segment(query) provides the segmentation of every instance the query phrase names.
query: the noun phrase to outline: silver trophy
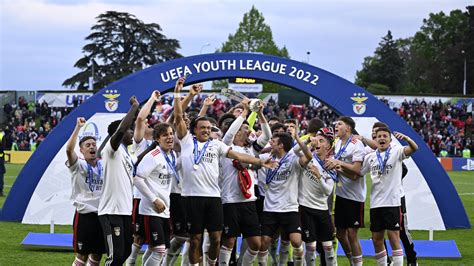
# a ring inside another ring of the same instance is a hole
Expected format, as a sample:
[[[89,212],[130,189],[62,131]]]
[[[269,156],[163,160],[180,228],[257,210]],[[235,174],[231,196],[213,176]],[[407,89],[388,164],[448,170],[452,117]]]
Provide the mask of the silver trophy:
[[[248,98],[246,96],[239,92],[228,88],[224,88],[221,90],[221,94],[232,100],[239,102],[240,102],[246,98]],[[258,99],[250,99],[249,106],[250,111],[254,112],[258,112],[260,107],[262,104],[263,103],[262,100]]]

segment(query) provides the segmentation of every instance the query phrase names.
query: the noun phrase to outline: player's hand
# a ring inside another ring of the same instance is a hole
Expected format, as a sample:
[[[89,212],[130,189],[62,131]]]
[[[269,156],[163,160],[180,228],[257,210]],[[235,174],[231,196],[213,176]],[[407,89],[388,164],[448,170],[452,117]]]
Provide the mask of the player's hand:
[[[339,161],[335,159],[331,158],[329,158],[325,160],[324,168],[329,169],[327,170],[332,170],[336,168],[337,165],[339,165]]]
[[[307,169],[311,172],[313,176],[316,176],[319,180],[321,177],[321,175],[319,171],[316,166],[312,163],[310,163],[309,165],[308,163]]]
[[[278,166],[278,162],[274,160],[271,159],[273,158],[269,158],[265,160],[260,160],[261,162],[262,167],[268,168],[269,169],[274,169]]]
[[[190,93],[193,97],[194,96],[198,94],[202,91],[203,87],[204,86],[200,83],[196,83],[198,84],[193,84],[190,89]]]
[[[159,199],[156,199],[153,203],[156,211],[159,213],[165,212],[163,211],[167,208],[166,207],[163,201]]]
[[[133,96],[129,99],[129,103],[132,105],[138,105],[138,101],[136,97],[137,96]]]
[[[249,105],[250,103],[250,99],[246,97],[245,97],[241,102],[244,107],[245,110],[249,111],[250,109]]]
[[[158,101],[161,94],[160,93],[158,90],[154,90],[151,95],[150,98],[152,98],[155,102]]]
[[[266,106],[266,103],[262,101],[260,101],[259,106],[258,114],[259,113],[261,115],[263,115],[263,111],[265,106]]]
[[[216,97],[214,93],[209,95],[208,95],[204,101],[204,105],[206,106],[210,106],[211,105],[215,102],[216,98],[214,97]]]
[[[77,124],[75,124],[79,127],[81,127],[85,125],[86,121],[87,120],[83,117],[78,117],[77,120]]]
[[[410,138],[409,137],[399,132],[393,132],[394,135],[397,139],[406,141]]]
[[[175,87],[175,93],[180,93],[182,88],[183,88],[185,80],[186,80],[186,77],[179,77],[177,81]]]

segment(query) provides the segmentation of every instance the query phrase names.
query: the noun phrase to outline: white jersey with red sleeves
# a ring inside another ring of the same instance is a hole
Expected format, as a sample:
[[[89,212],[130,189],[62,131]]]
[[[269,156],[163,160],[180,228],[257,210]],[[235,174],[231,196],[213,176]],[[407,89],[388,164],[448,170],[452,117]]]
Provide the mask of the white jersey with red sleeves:
[[[267,212],[297,212],[299,207],[298,202],[298,191],[299,175],[301,174],[302,168],[299,163],[299,157],[295,155],[295,153],[290,151],[287,158],[286,158],[277,171],[270,183],[266,184],[266,189],[265,193],[264,206],[263,210]],[[268,154],[263,154],[259,157],[264,160],[268,159],[272,155]],[[279,160],[275,159],[276,161],[280,162],[284,157]],[[268,173],[268,169],[265,174],[267,178]]]
[[[241,202],[256,201],[254,186],[257,182],[255,172],[252,170],[248,170],[249,174],[251,178],[252,182],[251,188],[249,190],[251,197],[247,199],[244,197],[239,184],[238,171],[233,165],[233,159],[225,158],[221,158],[221,172],[220,185],[222,192],[222,203],[236,203]],[[258,154],[253,147],[243,147],[232,144],[231,146],[232,150],[237,152],[246,154],[253,157]]]
[[[182,181],[182,196],[221,197],[219,182],[219,177],[220,159],[226,156],[230,148],[222,142],[218,140],[209,140],[209,143],[196,169],[194,169],[194,137],[188,132],[184,138],[180,140],[181,148],[181,156],[183,172]],[[201,154],[206,142],[200,142],[196,140],[198,148],[197,154]]]
[[[132,215],[133,199],[133,171],[136,158],[131,155],[122,143],[115,152],[113,149],[109,140],[101,152],[104,169],[104,181],[103,192],[101,196],[98,211],[98,215]]]
[[[310,163],[316,167],[320,174],[320,178],[314,175],[309,169],[309,165],[303,169],[303,173],[300,177],[299,188],[299,195],[298,200],[300,205],[310,208],[320,210],[328,210],[327,200],[332,191],[334,186],[334,182],[332,178],[329,174],[320,164],[314,157]]]
[[[173,179],[177,179],[171,165],[169,165],[165,157],[167,155],[172,165],[172,155],[176,159],[176,154],[173,152],[166,154],[158,147],[146,154],[138,165],[136,175],[139,177],[144,178],[146,184],[150,190],[155,196],[163,201],[166,207],[165,211],[161,213],[157,213],[152,202],[146,197],[142,197],[139,208],[139,213],[142,215],[156,216],[166,218],[170,217],[169,209],[170,207],[170,200],[171,184]],[[178,164],[176,162],[176,168],[178,168]]]
[[[367,188],[366,187],[365,177],[361,177],[356,180],[350,179],[340,174],[339,175],[339,183],[336,187],[336,195],[341,197],[347,199],[360,202],[364,202],[366,197]],[[363,162],[365,153],[363,143],[359,140],[353,137],[350,143],[346,147],[345,151],[341,155],[339,158],[335,158],[344,162],[348,163],[359,162]],[[335,144],[335,155],[337,155],[340,150],[345,145],[341,145],[342,143],[340,139],[338,139]]]
[[[103,166],[101,160],[97,160],[96,164],[94,167],[82,158],[78,158],[74,164],[69,166],[68,168],[71,173],[71,183],[72,191],[70,200],[73,200],[73,204],[76,208],[77,212],[83,214],[97,212],[102,191],[103,185]]]
[[[387,207],[397,207],[401,205],[401,191],[402,161],[408,157],[404,153],[404,146],[398,145],[392,145],[383,173],[380,174],[381,169],[378,157],[375,151],[366,155],[361,171],[361,174],[366,174],[370,172],[372,183],[370,199],[370,208]],[[380,157],[383,163],[387,152],[381,152]]]

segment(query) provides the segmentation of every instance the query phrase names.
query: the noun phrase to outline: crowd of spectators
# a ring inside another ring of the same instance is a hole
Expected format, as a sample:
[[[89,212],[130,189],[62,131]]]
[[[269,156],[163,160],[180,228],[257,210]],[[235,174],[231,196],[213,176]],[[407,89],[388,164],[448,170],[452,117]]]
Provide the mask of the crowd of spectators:
[[[412,101],[404,101],[399,108],[394,108],[395,112],[405,119],[424,140],[436,156],[446,155],[460,157],[463,149],[468,148],[473,153],[473,129],[472,113],[468,113],[466,104],[460,106],[440,102],[428,102],[416,99]],[[20,97],[17,104],[6,104],[3,111],[6,116],[6,122],[3,126],[6,139],[6,150],[34,150],[55,126],[70,112],[73,108],[51,108],[46,102],[40,103],[27,102],[24,98]],[[299,121],[303,134],[309,120],[314,117],[320,118],[329,126],[339,116],[331,109],[323,105],[314,106],[289,104],[281,106],[271,97],[264,110],[267,117],[275,116],[283,119],[295,119]],[[236,106],[229,101],[218,97],[208,110],[207,115],[216,119]],[[162,97],[162,102],[157,107],[152,114],[150,123],[155,123],[161,120],[171,108],[172,98]],[[197,113],[204,101],[203,96],[196,96],[192,102],[188,111]],[[388,106],[388,100],[381,99],[385,101]]]
[[[24,151],[35,150],[51,131],[73,108],[63,108],[49,107],[47,103],[45,102],[40,103],[28,102],[22,97],[18,97],[18,103],[8,103],[4,105],[3,110],[5,117],[5,121],[1,128],[3,129],[5,150],[19,150]]]

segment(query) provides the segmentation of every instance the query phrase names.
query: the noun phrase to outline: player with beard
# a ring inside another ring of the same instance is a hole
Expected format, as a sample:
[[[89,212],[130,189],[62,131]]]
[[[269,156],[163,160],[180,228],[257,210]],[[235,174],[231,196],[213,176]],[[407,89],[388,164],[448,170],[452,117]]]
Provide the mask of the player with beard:
[[[407,158],[418,149],[417,144],[410,138],[403,134],[398,132],[393,132],[396,138],[407,142],[409,146],[391,145],[391,131],[387,128],[382,127],[376,130],[376,140],[378,144],[378,149],[365,157],[361,173],[363,175],[370,172],[372,183],[370,199],[370,218],[373,244],[376,252],[377,265],[387,265],[387,254],[384,245],[384,235],[386,230],[392,249],[393,265],[398,266],[403,265],[403,251],[400,244],[400,240],[399,231],[402,223],[401,208],[401,189],[402,161]]]
[[[134,160],[128,151],[127,146],[132,144],[133,131],[131,129],[134,117],[138,109],[138,102],[134,95],[130,100],[131,107],[123,119],[112,122],[108,127],[108,133],[110,138],[101,153],[104,167],[104,181],[103,192],[100,199],[98,210],[99,220],[102,227],[108,256],[104,265],[122,265],[130,254],[132,242],[133,242],[131,220],[133,200],[133,178]]]
[[[260,227],[255,203],[256,199],[254,185],[256,180],[254,171],[238,161],[225,158],[221,160],[222,170],[222,176],[220,185],[222,189],[222,198],[224,214],[224,225],[223,242],[220,250],[219,259],[219,265],[229,265],[232,250],[234,247],[237,237],[241,234],[249,246],[245,251],[241,250],[243,265],[251,265],[257,256],[260,245]],[[262,147],[266,145],[271,135],[270,129],[263,113],[263,104],[258,112],[258,117],[263,133],[254,143],[249,143],[250,129],[246,118],[249,112],[249,100],[245,99],[242,103],[244,108],[239,117],[232,123],[225,136],[223,142],[231,146],[232,150],[253,156],[257,156]]]
[[[95,136],[85,136],[80,139],[79,144],[81,154],[84,158],[79,158],[74,150],[80,129],[85,125],[86,121],[84,117],[78,117],[75,128],[67,143],[66,152],[68,159],[66,163],[71,174],[72,191],[71,198],[76,209],[73,226],[73,245],[76,255],[73,265],[79,266],[86,265],[87,260],[89,265],[99,265],[101,259],[101,255],[105,252],[105,245],[102,237],[103,233],[100,224],[97,213],[98,206],[103,184],[103,168],[102,161],[97,158],[97,149]]]
[[[293,146],[293,138],[287,133],[282,133],[276,134],[271,138],[270,143],[272,149],[271,154],[264,154],[259,157],[263,159],[272,158],[279,161],[278,166],[275,170],[268,170],[266,177],[264,208],[261,222],[262,226],[262,242],[258,259],[259,265],[266,265],[268,256],[268,249],[271,243],[272,238],[281,226],[282,231],[282,235],[288,235],[291,243],[294,249],[294,261],[295,265],[302,265],[304,249],[302,245],[300,217],[298,211],[298,190],[299,176],[302,170],[312,158],[312,156],[306,145],[301,142],[295,129],[294,137],[301,148],[303,152],[304,156],[298,157],[294,152],[290,152]],[[288,255],[285,257],[280,257],[279,265],[286,265],[288,259]],[[289,245],[281,245],[279,249],[285,249],[284,255],[288,253]]]
[[[334,137],[334,133],[332,128],[322,128],[312,140],[312,145],[314,149],[313,157],[311,163],[303,171],[299,185],[299,194],[298,201],[300,205],[299,209],[301,217],[303,237],[306,247],[306,252],[305,259],[307,265],[315,265],[316,241],[321,243],[323,247],[325,260],[326,265],[337,265],[337,260],[334,252],[332,243],[334,230],[328,205],[328,198],[332,192],[337,174],[335,170],[330,171],[324,168],[324,161],[331,157],[332,144]]]
[[[153,129],[150,128],[147,123],[147,117],[151,109],[158,100],[159,102],[160,92],[155,89],[147,101],[142,107],[135,121],[135,127],[133,135],[133,143],[130,149],[130,153],[137,157],[151,145],[153,141]],[[142,246],[144,238],[143,223],[143,218],[138,211],[141,199],[141,194],[135,185],[133,188],[133,199],[132,222],[134,233],[134,242],[131,248],[131,253],[126,262],[126,266],[131,266],[135,265],[136,258]]]
[[[326,160],[324,167],[329,170],[333,170],[338,166],[344,166],[345,171],[352,174],[341,174],[339,177],[339,182],[336,189],[335,217],[336,235],[343,248],[346,255],[350,263],[357,266],[362,264],[362,252],[358,236],[358,230],[364,223],[364,205],[366,193],[366,188],[365,177],[359,175],[362,162],[365,154],[363,145],[361,141],[353,137],[352,133],[355,128],[355,123],[353,119],[349,117],[339,117],[335,126],[335,133],[338,139],[335,144],[335,153],[334,158],[330,158]]]
[[[143,265],[160,265],[166,253],[166,248],[169,248],[170,228],[169,220],[170,216],[170,203],[171,181],[174,177],[178,182],[180,178],[177,172],[178,167],[177,156],[173,150],[174,144],[174,137],[173,130],[168,123],[162,123],[155,126],[153,134],[155,140],[159,146],[152,150],[145,155],[137,167],[136,176],[134,183],[140,191],[143,196],[140,204],[139,211],[143,216],[145,232],[145,240],[151,253],[148,257],[143,259]]]
[[[219,161],[225,157],[238,160],[244,163],[260,165],[271,169],[276,164],[269,159],[265,161],[248,155],[236,152],[222,142],[217,140],[213,140],[209,138],[211,131],[211,125],[209,121],[206,117],[201,117],[192,121],[189,133],[182,118],[182,108],[178,101],[177,97],[175,97],[175,125],[177,136],[180,141],[181,147],[181,155],[183,171],[186,173],[182,179],[182,195],[187,197],[187,205],[188,227],[191,238],[189,255],[190,265],[196,265],[199,263],[200,253],[200,246],[204,229],[208,230],[210,238],[210,246],[207,261],[210,265],[215,265],[219,251],[223,220],[223,213],[219,183]],[[181,76],[178,80],[175,87],[175,92],[178,96],[184,84],[185,78]]]

